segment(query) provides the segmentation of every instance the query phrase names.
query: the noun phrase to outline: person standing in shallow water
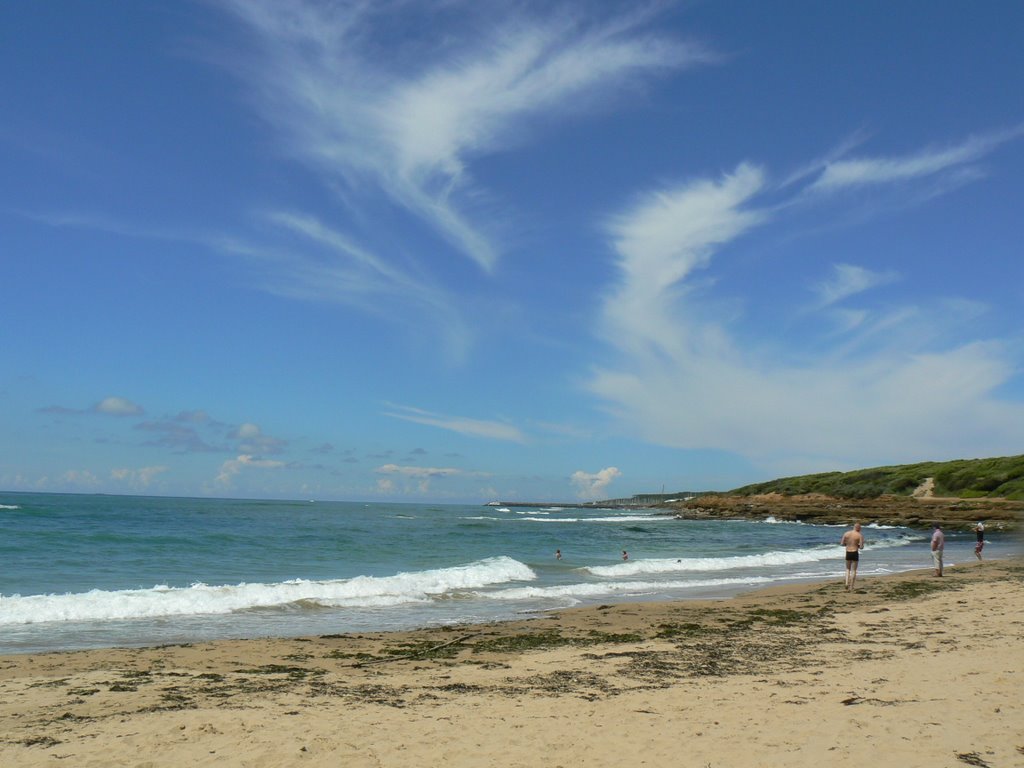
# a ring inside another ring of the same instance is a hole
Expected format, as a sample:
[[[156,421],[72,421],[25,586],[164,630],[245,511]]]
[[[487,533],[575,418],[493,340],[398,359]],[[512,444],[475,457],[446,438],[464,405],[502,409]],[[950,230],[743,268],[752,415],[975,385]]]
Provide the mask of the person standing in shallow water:
[[[935,523],[933,535],[931,541],[931,551],[935,572],[935,576],[940,577],[943,575],[943,564],[944,534],[939,523]]]
[[[978,560],[982,560],[982,551],[985,545],[984,534],[984,524],[980,520],[975,528],[976,538],[977,540],[974,552]]]
[[[853,590],[856,578],[860,552],[864,547],[864,538],[861,532],[861,525],[859,522],[854,525],[853,529],[844,533],[840,543],[845,549],[845,566],[846,570],[845,585],[847,590]]]

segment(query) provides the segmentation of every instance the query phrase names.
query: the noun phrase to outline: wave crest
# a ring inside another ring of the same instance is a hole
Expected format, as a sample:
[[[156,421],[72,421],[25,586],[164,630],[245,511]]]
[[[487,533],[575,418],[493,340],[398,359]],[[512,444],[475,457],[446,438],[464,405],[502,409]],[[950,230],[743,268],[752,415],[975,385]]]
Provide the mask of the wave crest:
[[[100,590],[64,595],[0,596],[0,625],[32,624],[46,622],[112,620],[172,616],[228,614],[243,611],[300,605],[331,607],[381,607],[429,600],[453,591],[470,590],[509,582],[534,580],[537,576],[527,565],[508,557],[500,556],[454,567],[396,574],[388,577],[361,576],[342,580],[316,581],[299,579],[269,584],[260,583],[212,586],[200,583],[183,588],[158,585],[148,589],[106,591]]]

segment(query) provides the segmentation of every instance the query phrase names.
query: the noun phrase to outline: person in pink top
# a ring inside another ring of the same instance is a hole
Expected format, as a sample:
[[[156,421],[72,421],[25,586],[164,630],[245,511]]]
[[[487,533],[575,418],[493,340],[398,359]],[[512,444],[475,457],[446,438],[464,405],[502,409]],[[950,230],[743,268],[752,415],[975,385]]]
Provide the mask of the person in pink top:
[[[935,572],[935,576],[941,577],[943,574],[943,560],[944,540],[945,538],[939,523],[935,523],[933,535],[931,541],[931,551]]]

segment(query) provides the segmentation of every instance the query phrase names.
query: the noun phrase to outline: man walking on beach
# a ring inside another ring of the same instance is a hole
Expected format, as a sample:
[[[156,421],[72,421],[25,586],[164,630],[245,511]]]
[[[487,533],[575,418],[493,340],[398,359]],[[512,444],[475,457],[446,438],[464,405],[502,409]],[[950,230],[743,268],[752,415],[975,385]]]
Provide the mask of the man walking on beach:
[[[846,553],[845,560],[846,573],[845,586],[848,591],[853,589],[856,578],[860,552],[864,547],[864,538],[861,532],[861,526],[859,522],[854,525],[853,529],[844,533],[840,542],[845,548]]]
[[[943,575],[943,563],[944,535],[939,523],[935,523],[933,535],[931,541],[931,551],[935,572],[935,576],[940,577]]]
[[[982,551],[985,545],[984,534],[984,525],[982,521],[979,521],[975,529],[976,537],[977,541],[974,552],[978,560],[982,560]]]

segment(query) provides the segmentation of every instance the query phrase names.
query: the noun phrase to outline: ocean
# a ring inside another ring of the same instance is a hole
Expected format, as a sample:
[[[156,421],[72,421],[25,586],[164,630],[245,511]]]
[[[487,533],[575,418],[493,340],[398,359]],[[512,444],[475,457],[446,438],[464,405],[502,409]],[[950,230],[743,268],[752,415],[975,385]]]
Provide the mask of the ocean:
[[[681,521],[652,510],[496,507],[492,506],[168,498],[91,495],[0,493],[0,653],[24,653],[104,647],[173,644],[225,638],[280,637],[414,628],[520,618],[571,606],[626,601],[725,597],[775,583],[843,578],[842,528],[772,521]],[[930,567],[928,532],[903,528],[867,526],[860,577]],[[945,559],[950,565],[973,558],[973,534],[949,534]],[[1011,540],[994,535],[985,550],[986,557],[1008,556],[1013,550]]]

